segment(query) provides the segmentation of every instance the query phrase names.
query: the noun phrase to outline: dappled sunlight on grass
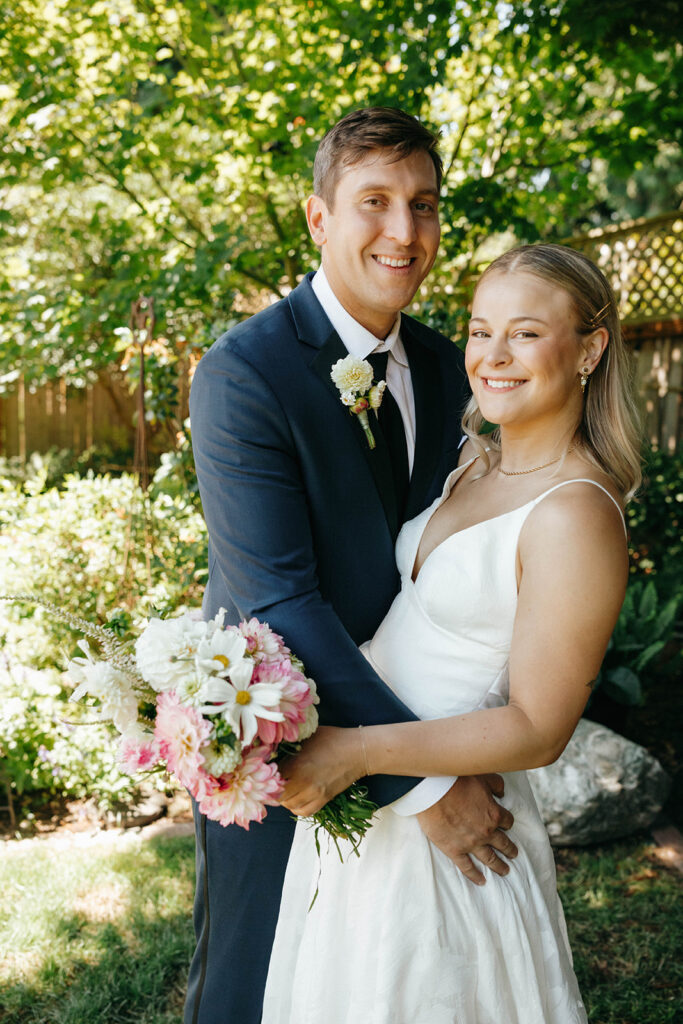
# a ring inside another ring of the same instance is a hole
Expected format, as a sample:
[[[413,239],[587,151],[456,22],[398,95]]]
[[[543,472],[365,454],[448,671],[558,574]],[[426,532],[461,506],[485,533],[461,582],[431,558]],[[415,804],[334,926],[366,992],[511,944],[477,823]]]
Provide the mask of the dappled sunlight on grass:
[[[193,839],[143,839],[126,835],[113,842],[90,843],[53,851],[47,843],[17,845],[0,867],[0,889],[5,895],[0,913],[0,945],[4,967],[0,982],[1,998],[12,1022],[36,1022],[59,1018],[60,1024],[90,1024],[119,1021],[148,1021],[177,1020],[192,946],[191,909],[193,886]],[[54,1017],[54,1004],[60,1005],[58,1018]]]
[[[588,1008],[591,1024],[675,1024],[683,993],[683,971],[681,965],[683,883],[680,874],[657,863],[650,842],[636,838],[600,847],[558,851],[558,883],[566,914],[577,975]]]

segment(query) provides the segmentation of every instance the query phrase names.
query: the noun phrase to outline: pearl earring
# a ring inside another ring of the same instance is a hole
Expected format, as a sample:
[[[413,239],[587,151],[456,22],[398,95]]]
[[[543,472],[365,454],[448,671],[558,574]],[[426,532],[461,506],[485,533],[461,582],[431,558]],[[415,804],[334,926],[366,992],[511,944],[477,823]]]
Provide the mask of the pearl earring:
[[[580,375],[580,384],[582,393],[584,394],[590,373],[590,369],[587,365],[581,368]]]

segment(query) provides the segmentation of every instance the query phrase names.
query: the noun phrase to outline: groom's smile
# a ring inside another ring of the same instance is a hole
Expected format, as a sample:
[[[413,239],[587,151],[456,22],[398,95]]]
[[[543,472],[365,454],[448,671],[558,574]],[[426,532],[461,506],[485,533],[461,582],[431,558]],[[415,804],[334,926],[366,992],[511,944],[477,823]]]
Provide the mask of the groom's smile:
[[[349,313],[376,337],[384,338],[391,330],[398,312],[409,304],[434,262],[440,237],[436,172],[427,152],[417,151],[400,160],[393,160],[391,151],[379,150],[351,166],[339,178],[331,208],[320,196],[311,196],[307,208],[308,221],[313,239],[320,247],[325,274],[336,296]]]

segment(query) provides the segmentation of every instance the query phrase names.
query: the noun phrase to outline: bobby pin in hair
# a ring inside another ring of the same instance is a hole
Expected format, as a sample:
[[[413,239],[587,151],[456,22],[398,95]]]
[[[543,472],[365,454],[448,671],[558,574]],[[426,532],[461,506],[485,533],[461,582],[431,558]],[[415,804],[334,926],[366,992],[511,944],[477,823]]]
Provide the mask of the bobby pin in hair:
[[[591,319],[589,323],[591,327],[596,328],[599,326],[599,320],[605,312],[610,306],[610,301],[608,301]]]

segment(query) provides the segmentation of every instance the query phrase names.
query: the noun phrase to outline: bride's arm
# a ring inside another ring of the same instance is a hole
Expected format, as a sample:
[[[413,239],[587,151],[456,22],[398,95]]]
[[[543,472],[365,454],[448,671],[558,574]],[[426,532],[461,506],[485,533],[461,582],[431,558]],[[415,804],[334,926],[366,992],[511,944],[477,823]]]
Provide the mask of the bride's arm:
[[[553,762],[564,749],[584,709],[622,603],[628,571],[624,530],[613,502],[595,488],[562,488],[535,509],[532,520],[520,539],[521,582],[510,657],[510,693],[508,705],[437,720],[367,727],[362,730],[322,729],[305,744],[301,754],[285,767],[288,782],[282,801],[297,814],[311,814],[354,780],[367,774],[442,775],[470,775],[532,768]]]

